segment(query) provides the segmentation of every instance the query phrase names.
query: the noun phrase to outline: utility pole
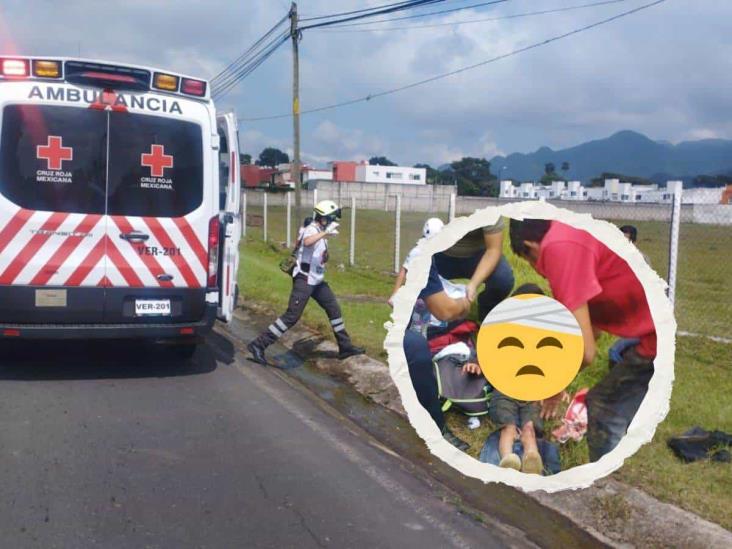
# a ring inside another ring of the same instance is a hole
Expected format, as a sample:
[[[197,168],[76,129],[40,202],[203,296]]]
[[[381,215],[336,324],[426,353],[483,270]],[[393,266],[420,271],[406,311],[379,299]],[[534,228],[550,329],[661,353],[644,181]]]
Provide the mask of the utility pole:
[[[293,102],[292,109],[293,119],[293,159],[291,165],[291,176],[295,189],[295,204],[296,226],[299,226],[302,220],[301,215],[301,196],[300,155],[300,116],[299,93],[299,39],[297,5],[296,2],[292,2],[289,16],[291,24],[291,32],[293,59]]]

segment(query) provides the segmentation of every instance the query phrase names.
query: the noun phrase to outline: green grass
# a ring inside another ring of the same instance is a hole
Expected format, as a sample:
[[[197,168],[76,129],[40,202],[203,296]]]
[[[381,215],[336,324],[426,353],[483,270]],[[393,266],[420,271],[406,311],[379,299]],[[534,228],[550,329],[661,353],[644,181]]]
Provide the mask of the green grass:
[[[676,295],[676,316],[680,331],[730,338],[729,309],[732,305],[732,284],[728,283],[726,275],[730,264],[729,246],[732,241],[732,226],[701,225],[685,223],[681,225]],[[356,217],[356,259],[359,269],[388,275],[394,269],[394,213],[374,210],[358,210]],[[618,226],[628,223],[637,226],[639,233],[638,248],[648,256],[652,268],[665,280],[668,274],[669,224],[664,222],[619,220],[613,222]],[[446,215],[403,212],[401,218],[400,256],[402,260],[421,235],[422,224],[430,214],[446,220]],[[340,236],[330,242],[334,263],[348,264],[350,218],[351,212],[346,208],[341,225]],[[285,208],[271,206],[268,210],[268,239],[275,243],[285,243]],[[248,234],[254,241],[262,239],[262,227],[248,227]],[[247,214],[261,219],[263,208],[250,206]]]
[[[732,530],[732,465],[716,463],[681,464],[665,445],[667,439],[695,425],[732,433],[732,346],[692,337],[680,337],[677,342],[676,375],[670,413],[658,429],[652,443],[645,446],[623,466],[617,476],[663,500],[672,502]],[[381,360],[387,359],[382,347],[385,334],[383,325],[389,318],[391,308],[385,303],[393,285],[393,212],[359,211],[357,215],[357,267],[348,267],[348,229],[351,221],[346,211],[340,236],[331,240],[331,258],[327,279],[339,297],[348,329],[357,343],[365,346],[370,355]],[[732,228],[683,224],[682,229],[677,296],[677,317],[681,329],[728,337],[726,322],[732,297],[721,277],[729,262],[722,254],[721,242],[731,242]],[[283,209],[271,209],[269,217],[269,243],[262,242],[262,227],[248,227],[247,237],[242,244],[242,268],[239,276],[242,297],[270,307],[273,317],[286,309],[291,280],[277,269],[279,261],[287,252],[282,245],[285,239]],[[639,248],[648,255],[652,266],[665,278],[668,249],[668,229],[666,223],[634,222],[639,230]],[[570,391],[594,385],[607,371],[607,349],[614,339],[604,335],[599,342],[598,360],[582,371],[570,387]],[[465,425],[466,417],[456,412],[449,412],[447,421],[457,433],[471,443],[471,454],[476,456],[492,427],[485,417],[479,430],[469,431]],[[419,237],[426,214],[402,214],[401,259]],[[566,468],[588,462],[586,441],[566,443],[561,449],[562,467]],[[547,284],[522,260],[517,260],[507,248],[506,254],[514,269],[517,284],[534,281],[547,290]],[[303,322],[325,334],[331,334],[327,318],[314,302],[305,311]],[[547,424],[544,429],[550,431],[554,424]],[[250,208],[249,214],[262,213]]]

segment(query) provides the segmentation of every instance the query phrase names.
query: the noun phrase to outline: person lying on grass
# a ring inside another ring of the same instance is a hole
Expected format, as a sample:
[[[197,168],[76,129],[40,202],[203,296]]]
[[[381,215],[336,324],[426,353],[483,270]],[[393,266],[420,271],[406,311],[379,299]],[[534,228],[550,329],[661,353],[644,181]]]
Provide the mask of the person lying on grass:
[[[537,401],[521,401],[507,396],[494,389],[489,405],[489,416],[491,420],[501,432],[499,442],[500,467],[510,468],[531,474],[541,474],[543,469],[542,459],[537,444],[537,432],[541,433],[542,425],[540,416],[541,404]],[[534,284],[524,284],[514,291],[512,296],[531,294],[545,295],[542,289]],[[523,448],[523,460],[513,451],[514,442],[518,437],[521,441]]]

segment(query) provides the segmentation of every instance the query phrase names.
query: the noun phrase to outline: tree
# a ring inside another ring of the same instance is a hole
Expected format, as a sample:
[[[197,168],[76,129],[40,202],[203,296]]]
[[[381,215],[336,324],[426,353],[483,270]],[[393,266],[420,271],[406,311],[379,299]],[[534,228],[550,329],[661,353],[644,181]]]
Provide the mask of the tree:
[[[419,163],[413,166],[416,168],[422,168],[426,170],[426,183],[433,185],[451,185],[455,183],[455,179],[453,174],[441,171],[432,167],[427,164]]]
[[[288,154],[276,148],[270,147],[266,147],[260,154],[256,163],[257,165],[274,168],[278,165],[289,163],[290,160]]]
[[[564,161],[561,166],[561,170],[566,174],[566,172],[568,172],[570,168],[570,166],[569,162],[565,161]]]
[[[549,184],[554,181],[560,181],[564,178],[556,173],[556,167],[554,163],[550,162],[545,164],[545,172],[540,180],[542,184]],[[566,163],[568,168],[568,164],[569,163],[564,162],[563,167]]]
[[[240,153],[240,164],[245,165],[250,165],[252,162],[252,158],[250,154],[244,153]]]
[[[457,182],[458,190],[459,194],[468,195],[491,196],[498,196],[499,190],[499,185],[496,176],[490,172],[490,162],[483,158],[463,157],[462,159],[451,163],[452,176]]]
[[[384,156],[374,156],[369,159],[369,165],[392,166],[396,166],[397,164],[391,161]]]

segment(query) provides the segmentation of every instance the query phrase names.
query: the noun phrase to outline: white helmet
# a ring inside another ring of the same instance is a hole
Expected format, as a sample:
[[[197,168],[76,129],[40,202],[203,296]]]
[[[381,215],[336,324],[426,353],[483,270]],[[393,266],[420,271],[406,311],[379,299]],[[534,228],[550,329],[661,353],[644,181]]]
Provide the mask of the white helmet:
[[[443,221],[438,218],[429,218],[425,223],[423,227],[423,237],[428,239],[432,237],[441,231],[444,225]]]
[[[316,220],[320,218],[325,218],[331,221],[341,218],[341,210],[335,202],[331,200],[324,200],[317,203],[314,208],[314,216]]]

